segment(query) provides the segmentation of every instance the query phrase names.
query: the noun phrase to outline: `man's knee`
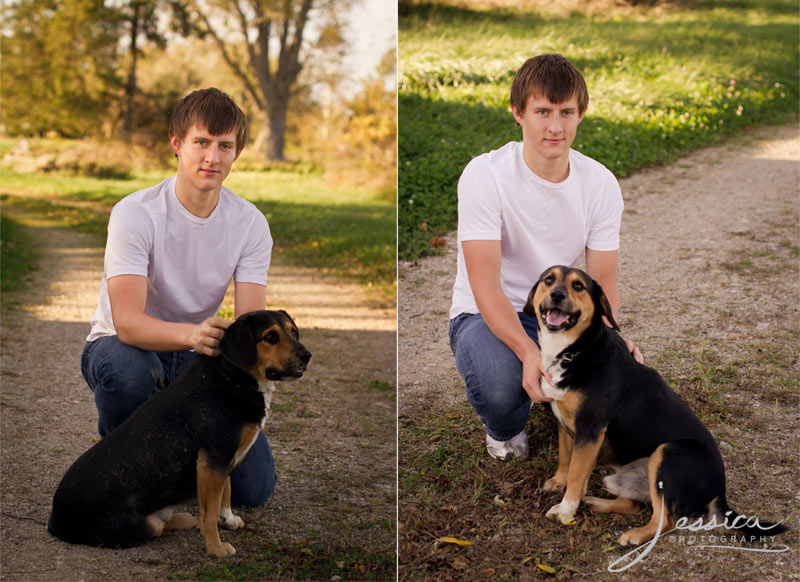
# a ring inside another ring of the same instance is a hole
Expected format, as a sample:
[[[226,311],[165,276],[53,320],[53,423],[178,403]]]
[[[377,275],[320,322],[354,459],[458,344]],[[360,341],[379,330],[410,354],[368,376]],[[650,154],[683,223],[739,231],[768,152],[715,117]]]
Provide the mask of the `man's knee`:
[[[86,347],[83,360],[83,370],[87,383],[94,393],[99,416],[99,433],[104,436],[123,421],[142,403],[164,387],[164,373],[159,359],[156,354],[125,345],[113,337],[96,340],[102,344]]]
[[[272,496],[277,480],[273,457],[266,436],[262,432],[241,464],[230,474],[231,484],[231,500],[234,505],[241,505],[249,507],[255,507],[263,505]]]

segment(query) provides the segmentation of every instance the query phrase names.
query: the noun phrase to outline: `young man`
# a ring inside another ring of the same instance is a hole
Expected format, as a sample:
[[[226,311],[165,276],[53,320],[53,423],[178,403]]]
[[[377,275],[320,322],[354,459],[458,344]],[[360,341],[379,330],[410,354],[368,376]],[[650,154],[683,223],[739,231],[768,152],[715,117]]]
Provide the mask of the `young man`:
[[[540,379],[543,373],[538,343],[536,319],[521,312],[531,287],[545,269],[555,264],[573,265],[585,251],[586,270],[603,288],[618,320],[617,257],[623,201],[618,183],[609,169],[570,148],[589,102],[584,79],[569,61],[560,55],[542,55],[528,60],[518,71],[512,84],[510,101],[513,114],[522,131],[522,140],[474,158],[465,168],[459,182],[458,268],[450,314],[450,340],[458,371],[465,380],[467,396],[484,423],[488,453],[501,460],[528,455],[528,446],[525,426],[532,402],[549,402],[540,389]],[[637,349],[628,344],[637,359],[642,359]]]
[[[215,317],[230,281],[235,280],[235,316],[265,307],[267,274],[273,241],[265,217],[256,207],[221,185],[247,142],[247,124],[243,113],[227,94],[212,88],[191,93],[178,104],[172,116],[169,139],[178,160],[177,176],[123,198],[114,208],[110,216],[100,299],[82,357],[82,372],[95,397],[100,435],[105,437],[143,402],[172,381],[197,354],[218,355],[218,342],[231,322]],[[253,506],[264,504],[271,494],[276,481],[273,458],[265,436],[261,433],[245,460],[231,475],[232,498],[235,503]]]

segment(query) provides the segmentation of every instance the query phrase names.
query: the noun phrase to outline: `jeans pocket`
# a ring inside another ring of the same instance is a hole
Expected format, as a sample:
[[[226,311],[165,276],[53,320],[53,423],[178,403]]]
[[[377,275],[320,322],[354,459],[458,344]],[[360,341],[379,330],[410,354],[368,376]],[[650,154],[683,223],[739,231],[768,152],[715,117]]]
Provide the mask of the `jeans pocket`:
[[[450,320],[449,325],[449,341],[451,349],[455,354],[457,335],[459,330],[462,323],[468,318],[474,314],[467,313],[463,313]]]

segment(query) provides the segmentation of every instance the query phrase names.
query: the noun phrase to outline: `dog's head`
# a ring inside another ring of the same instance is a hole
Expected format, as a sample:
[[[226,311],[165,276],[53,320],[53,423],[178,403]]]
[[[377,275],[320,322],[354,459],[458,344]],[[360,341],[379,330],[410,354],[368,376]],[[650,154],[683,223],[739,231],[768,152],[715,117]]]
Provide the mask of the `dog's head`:
[[[609,302],[600,285],[580,269],[554,265],[545,271],[531,290],[523,312],[537,318],[540,330],[555,334],[563,333],[573,341],[582,335],[593,323],[601,322],[604,315],[615,329],[620,330],[613,317]]]
[[[220,341],[219,347],[223,357],[236,366],[246,371],[257,380],[269,380],[274,381],[298,379],[303,376],[312,355],[299,340],[298,328],[286,311],[268,311],[264,310],[245,314],[236,319],[228,328]]]

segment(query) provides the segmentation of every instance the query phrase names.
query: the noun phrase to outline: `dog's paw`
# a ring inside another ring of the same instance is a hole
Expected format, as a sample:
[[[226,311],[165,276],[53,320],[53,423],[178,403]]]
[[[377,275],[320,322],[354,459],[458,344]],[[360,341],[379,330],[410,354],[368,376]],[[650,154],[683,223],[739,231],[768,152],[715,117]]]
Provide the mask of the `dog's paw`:
[[[238,516],[231,513],[229,516],[220,517],[219,521],[219,525],[224,528],[230,530],[235,530],[244,527],[244,523],[242,519]]]
[[[566,483],[555,476],[546,480],[542,488],[545,491],[551,491],[564,490]]]
[[[224,557],[236,554],[235,548],[230,544],[226,542],[220,542],[219,546],[207,547],[206,549],[207,553],[216,557]]]
[[[619,540],[619,544],[623,546],[632,545],[639,545],[650,540],[654,537],[654,532],[650,531],[650,529],[646,527],[634,528],[623,533]]]
[[[243,520],[232,512],[230,507],[221,507],[218,522],[221,527],[230,530],[238,529],[244,526]]]
[[[546,517],[553,519],[558,519],[559,522],[564,525],[571,525],[574,521],[575,515],[575,511],[578,505],[563,501],[562,502],[551,507],[546,514]]]

